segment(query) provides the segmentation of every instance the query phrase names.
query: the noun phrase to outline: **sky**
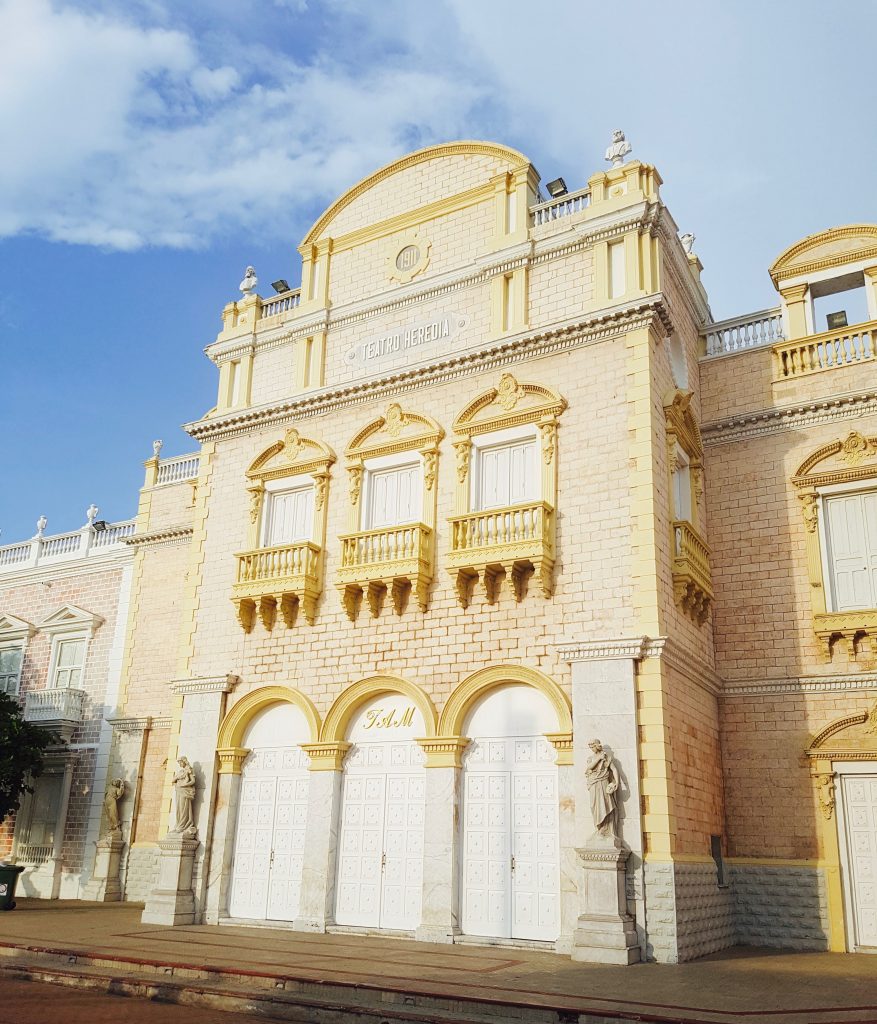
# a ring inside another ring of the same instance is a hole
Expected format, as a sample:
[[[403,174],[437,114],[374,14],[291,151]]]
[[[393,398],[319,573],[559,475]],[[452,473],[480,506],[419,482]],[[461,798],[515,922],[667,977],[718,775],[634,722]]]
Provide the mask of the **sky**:
[[[299,242],[324,207],[364,175],[415,148],[460,138],[497,140],[527,153],[546,181],[562,175],[573,190],[600,168],[613,128],[625,130],[636,158],[656,165],[664,180],[662,195],[681,230],[694,232],[713,312],[717,320],[778,304],[766,268],[787,245],[834,224],[877,220],[873,199],[877,146],[873,52],[877,15],[875,0],[664,0],[660,3],[552,0],[228,0],[0,0],[0,529],[0,545],[33,536],[38,516],[48,516],[48,534],[77,529],[93,501],[110,522],[132,516],[153,439],[164,439],[163,457],[197,450],[179,425],[197,418],[215,403],[217,372],[202,352],[219,331],[221,307],[234,298],[246,264],[255,265],[266,295],[274,278],[300,281]]]

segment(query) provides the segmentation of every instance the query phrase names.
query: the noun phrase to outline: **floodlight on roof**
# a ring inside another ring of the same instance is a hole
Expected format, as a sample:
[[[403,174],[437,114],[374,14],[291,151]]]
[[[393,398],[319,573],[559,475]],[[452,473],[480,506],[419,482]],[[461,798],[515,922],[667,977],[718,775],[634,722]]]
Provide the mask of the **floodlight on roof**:
[[[278,295],[290,291],[290,287],[288,283],[285,279],[279,279],[271,283],[272,287]]]
[[[568,191],[564,178],[560,177],[546,184],[546,188],[551,198],[556,199],[566,195]]]

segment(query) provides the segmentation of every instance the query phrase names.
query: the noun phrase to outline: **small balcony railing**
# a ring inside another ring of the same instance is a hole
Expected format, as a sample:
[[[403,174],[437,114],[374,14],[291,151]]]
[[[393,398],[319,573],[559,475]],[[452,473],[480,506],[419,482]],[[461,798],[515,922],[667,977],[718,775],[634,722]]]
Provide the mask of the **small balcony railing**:
[[[723,320],[709,325],[706,332],[706,356],[725,355],[759,347],[774,345],[783,339],[782,309],[774,308],[748,314],[744,316]]]
[[[267,629],[272,629],[279,610],[288,625],[293,625],[300,605],[308,622],[313,625],[317,601],[321,592],[321,547],[309,540],[296,543],[257,549],[236,554],[237,570],[232,596],[241,624],[247,632],[251,631],[257,611]]]
[[[696,622],[701,623],[706,620],[713,597],[711,578],[709,547],[691,523],[684,520],[673,521],[673,563],[672,572],[675,600]]]
[[[59,732],[66,740],[75,727],[82,722],[85,697],[85,692],[79,689],[66,687],[26,691],[24,715],[25,720]]]
[[[389,590],[397,613],[402,613],[408,591],[413,591],[420,609],[426,611],[428,589],[433,577],[433,530],[422,522],[359,532],[342,536],[341,563],[338,574],[337,584],[349,616],[355,619],[362,595],[366,593],[372,614],[378,615],[385,595]]]
[[[877,319],[849,327],[782,342],[773,346],[774,381],[779,382],[787,379],[874,360],[877,343]]]
[[[537,578],[544,596],[550,596],[553,588],[554,544],[554,509],[546,502],[540,501],[450,517],[451,549],[448,558],[448,568],[456,578],[459,601],[465,608],[469,603],[473,581],[481,575],[487,598],[491,603],[496,600],[496,582],[503,572],[513,583],[516,599],[522,600],[525,580],[532,574]]]

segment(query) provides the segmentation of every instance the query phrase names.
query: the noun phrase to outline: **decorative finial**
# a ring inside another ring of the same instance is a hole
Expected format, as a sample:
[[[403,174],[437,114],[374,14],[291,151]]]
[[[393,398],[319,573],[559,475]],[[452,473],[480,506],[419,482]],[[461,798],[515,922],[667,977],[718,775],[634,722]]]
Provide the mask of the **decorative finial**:
[[[245,275],[239,286],[242,293],[247,296],[254,292],[258,284],[258,280],[253,266],[248,266],[245,271]]]
[[[625,135],[623,131],[617,129],[613,131],[612,139],[612,143],[607,149],[605,153],[605,159],[610,162],[611,167],[616,167],[620,166],[624,163],[624,159],[632,150],[630,143],[626,141]]]
[[[37,521],[37,530],[36,537],[42,537],[47,526],[48,521],[46,515],[41,515]]]
[[[93,502],[86,511],[87,521],[87,526],[92,526],[100,510]]]
[[[152,444],[153,452],[153,457],[157,459],[160,457],[160,453],[163,446],[163,440],[159,439],[155,439]]]
[[[686,254],[691,255],[696,236],[692,233],[688,232],[680,236],[680,241]]]

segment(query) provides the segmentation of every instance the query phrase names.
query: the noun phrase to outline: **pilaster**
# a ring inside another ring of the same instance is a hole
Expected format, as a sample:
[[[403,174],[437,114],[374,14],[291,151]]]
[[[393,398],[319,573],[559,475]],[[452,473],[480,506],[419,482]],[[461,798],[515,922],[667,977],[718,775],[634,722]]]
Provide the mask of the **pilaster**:
[[[340,768],[314,768],[313,761],[309,787],[299,911],[293,926],[296,931],[324,932],[334,918],[335,879],[340,808],[343,774]],[[310,744],[301,746],[314,758],[309,748],[322,745]]]

